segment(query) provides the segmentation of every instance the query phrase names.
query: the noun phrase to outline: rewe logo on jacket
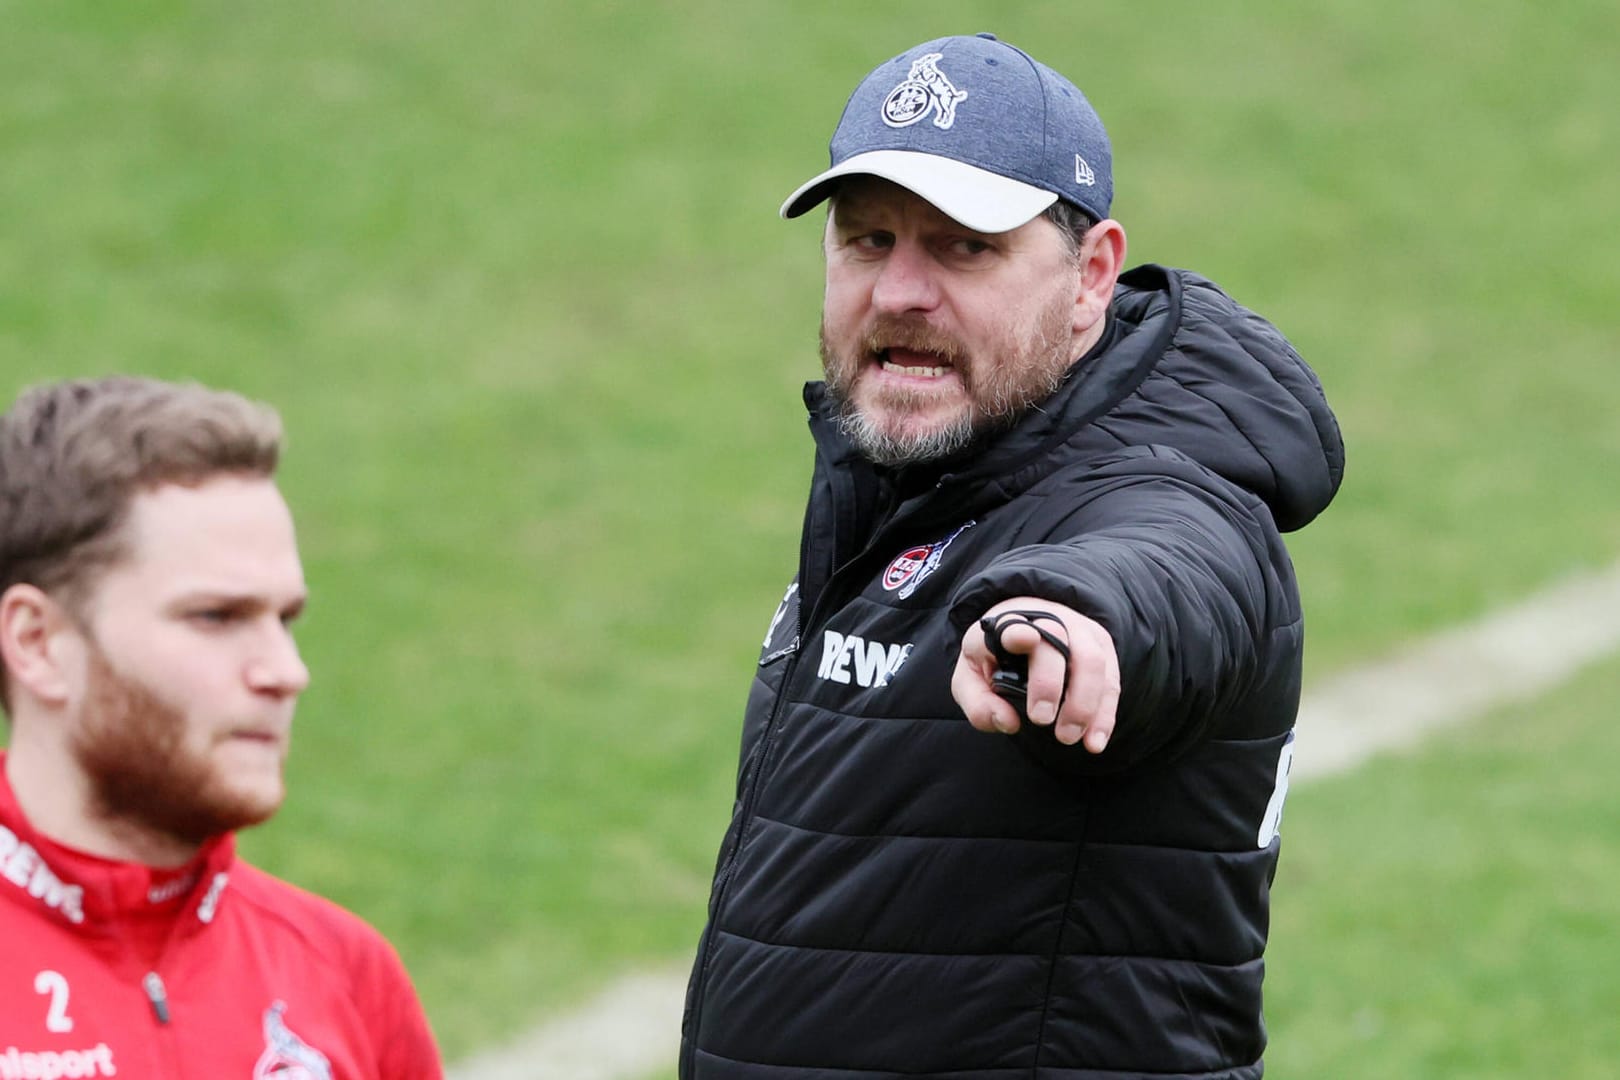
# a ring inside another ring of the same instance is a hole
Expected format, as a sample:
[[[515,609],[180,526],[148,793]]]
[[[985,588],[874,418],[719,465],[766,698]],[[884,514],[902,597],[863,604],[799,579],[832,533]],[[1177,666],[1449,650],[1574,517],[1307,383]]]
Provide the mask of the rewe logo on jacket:
[[[59,879],[35,849],[4,825],[0,825],[0,878],[25,891],[48,908],[58,911],[73,924],[84,922],[83,899],[83,886],[68,884]]]
[[[912,643],[890,644],[868,640],[856,635],[844,635],[831,629],[824,632],[824,648],[818,671],[819,678],[845,684],[855,683],[866,688],[885,687],[902,666],[912,651]]]

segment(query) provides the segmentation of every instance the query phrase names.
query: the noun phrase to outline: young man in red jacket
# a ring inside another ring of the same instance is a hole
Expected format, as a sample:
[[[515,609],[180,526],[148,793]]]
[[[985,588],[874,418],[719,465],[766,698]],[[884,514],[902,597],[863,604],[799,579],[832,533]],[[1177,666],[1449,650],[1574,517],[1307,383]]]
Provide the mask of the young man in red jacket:
[[[0,422],[0,692],[12,729],[0,767],[0,1080],[43,1077],[292,1078],[299,1080],[410,1080],[443,1076],[439,1056],[409,978],[391,946],[359,918],[236,858],[233,831],[266,821],[280,807],[293,708],[309,677],[289,629],[306,598],[290,513],[273,480],[282,432],[275,412],[232,394],[147,380],[110,378],[45,385],[24,393]]]

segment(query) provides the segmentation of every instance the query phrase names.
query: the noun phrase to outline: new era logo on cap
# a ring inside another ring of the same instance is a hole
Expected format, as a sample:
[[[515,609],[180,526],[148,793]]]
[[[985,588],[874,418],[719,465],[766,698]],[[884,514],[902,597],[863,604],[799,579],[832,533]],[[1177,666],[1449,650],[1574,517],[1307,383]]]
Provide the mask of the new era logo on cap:
[[[1107,218],[1112,195],[1111,151],[1105,128],[1084,95],[1069,80],[1015,48],[987,34],[937,39],[908,50],[874,69],[852,93],[830,144],[831,167],[799,187],[782,206],[782,217],[796,217],[828,198],[838,177],[859,174],[877,175],[907,188],[964,224],[984,232],[1001,232],[1023,225],[1062,197],[1097,219]]]

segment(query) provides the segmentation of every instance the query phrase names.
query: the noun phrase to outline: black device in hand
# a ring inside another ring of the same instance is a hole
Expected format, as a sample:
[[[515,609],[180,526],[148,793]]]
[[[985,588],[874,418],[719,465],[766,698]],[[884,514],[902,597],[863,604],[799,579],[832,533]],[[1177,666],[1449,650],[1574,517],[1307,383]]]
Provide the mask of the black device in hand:
[[[979,620],[986,644],[996,661],[996,670],[990,678],[993,691],[1013,705],[1022,719],[1027,720],[1028,655],[1010,652],[1001,641],[1002,631],[1009,625],[1031,625],[1045,642],[1058,651],[1065,661],[1065,677],[1058,704],[1060,711],[1066,698],[1067,682],[1067,663],[1071,654],[1066,641],[1038,625],[1038,621],[1047,620],[1063,625],[1059,617],[1048,612],[1028,610],[1009,610]]]

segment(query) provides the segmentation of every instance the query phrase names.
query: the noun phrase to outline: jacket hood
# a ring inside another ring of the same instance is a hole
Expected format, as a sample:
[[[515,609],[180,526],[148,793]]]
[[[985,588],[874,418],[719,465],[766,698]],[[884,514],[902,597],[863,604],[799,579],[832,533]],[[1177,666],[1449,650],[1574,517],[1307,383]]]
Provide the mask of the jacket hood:
[[[1126,392],[1066,441],[1087,441],[1102,436],[1121,446],[1157,445],[1172,448],[1265,501],[1284,532],[1304,526],[1330,504],[1343,479],[1344,449],[1340,430],[1316,375],[1273,324],[1229,298],[1215,283],[1190,272],[1147,264],[1121,276],[1112,307],[1122,335],[1116,346],[1099,357],[1095,373],[1082,366],[1072,383],[1082,412],[1091,412],[1090,395],[1119,379],[1126,365],[1142,377],[1125,379]]]

